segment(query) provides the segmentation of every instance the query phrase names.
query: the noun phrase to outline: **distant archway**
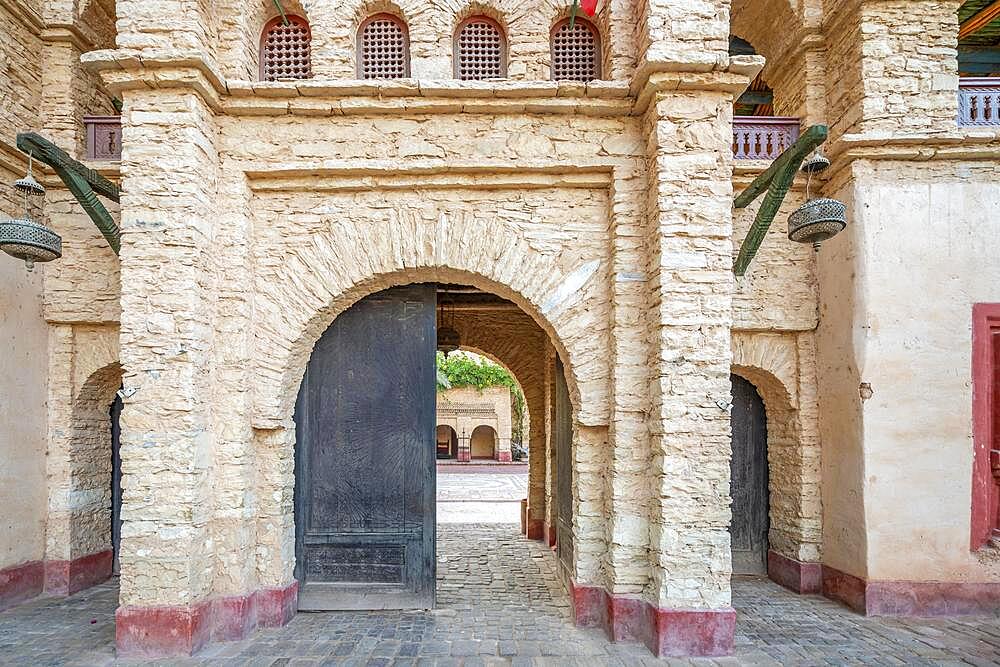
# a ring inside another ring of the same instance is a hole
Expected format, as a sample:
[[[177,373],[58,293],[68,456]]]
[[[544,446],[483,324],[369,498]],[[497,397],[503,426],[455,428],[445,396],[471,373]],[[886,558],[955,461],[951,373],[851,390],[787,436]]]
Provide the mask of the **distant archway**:
[[[471,455],[473,459],[495,459],[497,454],[498,438],[496,430],[492,426],[486,425],[479,425],[473,431],[470,440]]]
[[[457,457],[458,449],[458,436],[456,430],[450,425],[442,424],[437,426],[436,431],[436,437],[437,459],[453,459]]]

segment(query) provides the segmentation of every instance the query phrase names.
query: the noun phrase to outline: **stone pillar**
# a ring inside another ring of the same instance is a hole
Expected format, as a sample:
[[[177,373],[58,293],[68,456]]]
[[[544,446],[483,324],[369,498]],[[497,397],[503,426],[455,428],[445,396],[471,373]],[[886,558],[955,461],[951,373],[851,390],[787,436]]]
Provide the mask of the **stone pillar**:
[[[655,92],[647,112],[649,188],[648,219],[649,326],[651,387],[650,432],[652,489],[650,539],[651,578],[645,597],[653,607],[654,626],[644,639],[658,655],[720,655],[732,652],[735,623],[730,591],[731,559],[729,532],[730,421],[725,407],[730,396],[732,302],[732,183],[731,118],[733,93],[724,91],[672,92]]]
[[[546,464],[547,460],[545,431],[546,425],[545,414],[546,410],[544,380],[544,372],[534,374],[536,381],[523,388],[529,420],[528,427],[529,472],[528,489],[528,519],[525,533],[529,539],[543,540],[546,509],[546,490],[547,478]],[[539,363],[544,363],[544,353],[538,355]]]
[[[212,601],[215,548],[211,527],[214,504],[213,463],[217,438],[213,413],[216,292],[214,282],[213,225],[217,216],[215,130],[213,114],[198,95],[181,92],[128,92],[125,98],[122,221],[121,282],[122,290],[121,353],[127,397],[121,419],[121,453],[123,486],[120,606],[116,614],[118,654],[147,656],[192,653],[212,636]]]

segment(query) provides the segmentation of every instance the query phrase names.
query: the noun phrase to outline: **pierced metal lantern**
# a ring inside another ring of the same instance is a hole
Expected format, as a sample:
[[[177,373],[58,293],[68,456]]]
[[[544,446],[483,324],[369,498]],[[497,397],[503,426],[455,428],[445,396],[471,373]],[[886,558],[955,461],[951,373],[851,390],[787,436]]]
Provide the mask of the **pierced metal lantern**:
[[[11,256],[24,261],[29,272],[33,270],[34,262],[47,262],[61,257],[61,238],[56,232],[44,225],[26,217],[0,222],[0,250]]]
[[[817,198],[806,202],[789,216],[788,225],[788,238],[793,241],[801,243],[811,243],[817,252],[823,242],[844,230],[847,224],[847,210],[845,204],[837,200],[825,198]]]
[[[28,197],[42,197],[45,193],[45,189],[33,176],[33,156],[29,155],[28,171],[25,177],[14,182],[14,188],[24,196],[24,212],[23,217],[0,222],[0,249],[7,254],[24,261],[29,272],[33,270],[35,262],[47,262],[61,257],[61,238],[56,232],[43,224],[32,219],[29,212]]]
[[[817,149],[808,159],[804,161],[801,167],[801,171],[810,175],[824,171],[831,166],[830,160],[823,154],[821,150]]]

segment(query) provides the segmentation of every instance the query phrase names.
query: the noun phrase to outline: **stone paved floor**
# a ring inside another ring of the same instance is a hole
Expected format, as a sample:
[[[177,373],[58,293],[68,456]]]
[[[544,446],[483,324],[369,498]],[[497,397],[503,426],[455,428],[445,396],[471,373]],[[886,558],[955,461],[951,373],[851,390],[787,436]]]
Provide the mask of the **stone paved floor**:
[[[490,466],[462,464],[439,465],[437,479],[437,524],[499,523],[516,524],[520,523],[520,499],[527,497],[527,466],[512,464],[505,466]]]
[[[642,645],[609,643],[598,631],[577,629],[571,623],[567,597],[555,578],[553,555],[539,543],[524,540],[508,525],[468,525],[439,527],[439,560],[438,609],[432,612],[326,613],[298,614],[287,627],[261,631],[248,641],[215,644],[194,659],[161,661],[164,665],[467,665],[645,665],[680,664],[825,665],[1000,665],[1000,617],[941,620],[864,618],[835,603],[816,597],[795,595],[764,579],[740,579],[734,582],[734,602],[739,612],[736,656],[721,660],[655,661]],[[113,649],[113,617],[118,587],[110,582],[67,599],[37,600],[0,614],[0,665],[104,665],[115,664]]]

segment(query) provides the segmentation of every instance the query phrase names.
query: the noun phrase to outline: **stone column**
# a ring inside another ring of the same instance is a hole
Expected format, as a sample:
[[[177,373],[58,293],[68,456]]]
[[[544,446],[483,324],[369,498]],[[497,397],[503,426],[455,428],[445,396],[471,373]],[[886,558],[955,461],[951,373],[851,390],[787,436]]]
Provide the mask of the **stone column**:
[[[121,281],[122,285],[121,354],[127,397],[121,419],[121,453],[123,486],[120,607],[116,616],[119,654],[152,655],[193,653],[211,637],[213,575],[216,565],[211,525],[214,502],[212,472],[216,441],[213,410],[216,294],[214,276],[213,227],[218,211],[216,199],[216,132],[213,114],[200,97],[192,93],[130,91],[125,93],[122,222]]]
[[[546,425],[545,414],[546,410],[544,380],[544,372],[533,375],[537,380],[524,387],[525,401],[529,417],[528,432],[529,469],[528,492],[528,520],[526,528],[527,538],[540,540],[544,538],[544,527],[546,511],[547,458],[546,453]],[[539,354],[539,363],[544,363],[544,354]]]
[[[651,410],[649,419],[652,489],[650,528],[651,579],[645,595],[656,621],[645,639],[658,655],[719,655],[731,652],[736,621],[730,594],[731,557],[729,532],[730,420],[725,407],[730,397],[732,301],[732,183],[731,118],[733,93],[721,91],[666,92],[655,92],[646,115],[650,186],[647,214],[648,228],[649,318]]]

